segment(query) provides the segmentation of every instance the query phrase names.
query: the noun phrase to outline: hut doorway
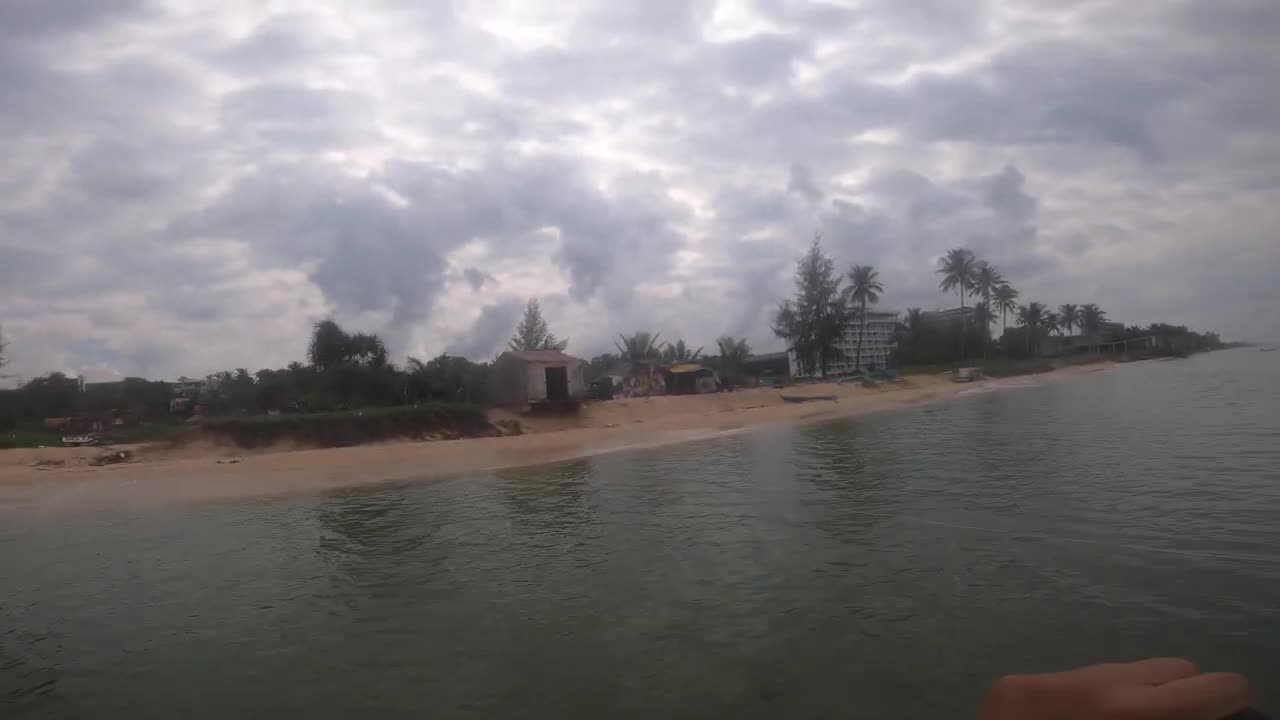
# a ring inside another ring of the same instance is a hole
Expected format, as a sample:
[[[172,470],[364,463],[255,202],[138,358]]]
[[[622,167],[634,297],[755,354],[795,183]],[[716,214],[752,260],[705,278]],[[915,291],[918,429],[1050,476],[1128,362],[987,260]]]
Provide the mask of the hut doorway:
[[[545,373],[547,400],[552,403],[563,403],[569,401],[569,388],[568,369],[562,365],[558,367],[546,367]]]

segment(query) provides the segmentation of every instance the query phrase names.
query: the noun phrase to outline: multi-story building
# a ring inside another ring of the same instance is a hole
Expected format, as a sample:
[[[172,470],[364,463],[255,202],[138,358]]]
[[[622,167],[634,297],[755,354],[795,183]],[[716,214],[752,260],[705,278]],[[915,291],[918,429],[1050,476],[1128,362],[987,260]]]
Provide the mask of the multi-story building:
[[[862,333],[861,369],[869,372],[886,369],[890,364],[893,351],[896,347],[896,329],[898,317],[897,312],[869,309],[866,314],[866,326]],[[845,357],[833,358],[827,365],[827,376],[837,376],[852,374],[859,369],[857,365],[859,331],[864,323],[860,310],[854,308],[848,328],[836,345]],[[792,377],[809,377],[807,373],[802,373],[794,351],[789,349],[787,355]],[[815,370],[814,375],[821,377],[821,370]]]

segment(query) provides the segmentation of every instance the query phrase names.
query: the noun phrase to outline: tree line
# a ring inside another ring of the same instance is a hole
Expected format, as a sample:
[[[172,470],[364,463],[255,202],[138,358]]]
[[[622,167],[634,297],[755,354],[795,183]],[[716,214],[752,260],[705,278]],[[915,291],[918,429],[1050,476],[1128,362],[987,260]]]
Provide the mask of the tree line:
[[[212,417],[288,412],[309,413],[438,402],[464,403],[485,406],[491,404],[491,364],[445,353],[425,361],[410,356],[402,367],[390,361],[385,341],[375,333],[349,332],[330,318],[314,323],[306,350],[306,363],[294,362],[283,368],[251,371],[245,368],[215,372],[198,381],[180,377],[177,384],[129,377],[118,383],[88,383],[56,371],[33,379],[14,390],[0,391],[0,429],[50,418],[111,413],[138,418],[152,418],[191,414],[199,410]],[[660,343],[657,335],[636,333],[618,344],[619,352],[600,355],[591,360],[586,373],[593,378],[614,371],[620,360],[670,362],[698,361],[711,364],[736,378],[750,350],[745,340],[722,336],[717,342],[719,355],[707,357],[681,340],[673,344]],[[568,342],[550,331],[536,299],[531,299],[507,346],[509,350],[563,350]],[[0,334],[0,369],[4,360],[4,340]]]
[[[910,307],[896,325],[895,364],[908,365],[961,362],[979,358],[988,359],[994,353],[1006,357],[1036,357],[1046,336],[1074,336],[1077,332],[1096,344],[1155,337],[1154,353],[1192,352],[1223,347],[1219,337],[1214,333],[1197,334],[1184,327],[1159,324],[1143,327],[1109,323],[1106,311],[1096,304],[1063,303],[1055,309],[1037,300],[1019,304],[1021,294],[997,267],[966,248],[953,248],[937,261],[935,272],[939,277],[939,291],[956,294],[959,304],[958,312],[932,313]],[[848,328],[877,303],[885,289],[874,266],[854,264],[843,275],[836,272],[835,262],[824,253],[819,235],[796,264],[794,296],[779,303],[773,317],[772,331],[790,346],[802,375],[825,374],[831,363],[847,355],[839,346]],[[852,359],[858,370],[863,369],[862,346],[866,323],[857,322],[858,334]],[[1001,337],[994,338],[990,328],[999,320]],[[1016,327],[1007,327],[1011,316]]]

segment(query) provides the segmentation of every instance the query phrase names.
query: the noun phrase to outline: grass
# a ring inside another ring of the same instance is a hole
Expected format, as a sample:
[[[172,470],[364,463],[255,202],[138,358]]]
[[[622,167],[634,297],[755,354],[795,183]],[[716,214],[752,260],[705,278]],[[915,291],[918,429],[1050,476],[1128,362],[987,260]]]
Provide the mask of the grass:
[[[293,414],[209,419],[201,425],[201,433],[246,448],[259,448],[289,442],[318,447],[336,447],[437,434],[460,436],[490,436],[494,431],[483,408],[475,405],[443,403],[428,403],[420,405],[308,414]]]
[[[128,426],[113,427],[99,434],[99,444],[114,444],[156,442],[176,438],[188,429],[184,424],[165,421]],[[0,431],[0,449],[47,447],[59,447],[63,445],[61,439],[63,435],[71,433],[58,430],[51,430],[40,425],[26,425],[10,430]]]
[[[0,432],[0,449],[27,448],[61,446],[61,434],[41,428],[37,429],[31,428],[20,428]]]

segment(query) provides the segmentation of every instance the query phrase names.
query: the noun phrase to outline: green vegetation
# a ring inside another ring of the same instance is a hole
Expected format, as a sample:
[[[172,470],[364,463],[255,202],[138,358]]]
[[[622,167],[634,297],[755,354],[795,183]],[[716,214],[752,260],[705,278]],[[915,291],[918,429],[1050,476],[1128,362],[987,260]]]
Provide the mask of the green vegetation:
[[[620,341],[615,343],[621,358],[632,362],[643,361],[651,361],[660,358],[661,352],[661,345],[659,341],[660,333],[652,334],[646,331],[635,332],[631,337],[620,335]]]
[[[491,435],[494,431],[482,406],[453,403],[427,403],[421,405],[371,409],[355,411],[211,419],[203,424],[202,431],[208,436],[229,442],[243,448],[260,448],[282,443],[294,443],[317,447],[335,447],[382,441],[440,435],[459,437]]]
[[[879,293],[883,292],[883,287],[878,278],[878,273],[871,265],[854,265],[847,274],[850,284],[845,290],[845,300],[859,307],[860,316],[865,321],[859,323],[859,330],[856,351],[855,368],[862,370],[862,347],[866,324],[865,320],[868,305],[877,303],[879,299]]]
[[[842,354],[836,345],[843,335],[849,323],[850,311],[848,303],[840,287],[842,279],[835,271],[834,262],[824,254],[820,235],[813,240],[808,252],[797,263],[795,279],[797,291],[795,297],[780,303],[775,314],[772,329],[776,336],[787,341],[794,351],[802,373],[811,375],[818,369],[825,375],[828,365]]]
[[[531,298],[527,304],[524,316],[509,343],[509,350],[514,351],[552,350],[563,351],[568,343],[567,339],[561,340],[549,331],[548,325],[542,317],[538,300]]]
[[[675,344],[665,343],[660,355],[662,362],[669,364],[685,362],[696,362],[702,353],[703,347],[699,347],[695,350],[691,350],[684,340],[680,339]]]

